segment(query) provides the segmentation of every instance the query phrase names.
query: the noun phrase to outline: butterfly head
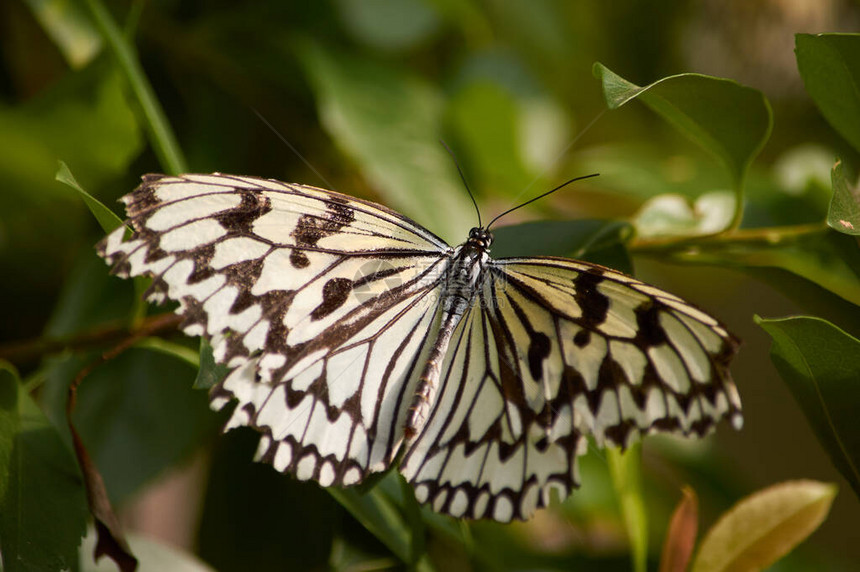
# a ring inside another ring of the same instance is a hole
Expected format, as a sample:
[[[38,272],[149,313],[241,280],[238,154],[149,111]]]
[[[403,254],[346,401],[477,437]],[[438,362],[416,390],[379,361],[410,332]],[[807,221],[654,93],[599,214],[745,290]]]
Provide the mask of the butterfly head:
[[[468,243],[478,247],[484,250],[488,250],[492,244],[494,239],[492,233],[484,227],[475,227],[470,230],[469,234]]]

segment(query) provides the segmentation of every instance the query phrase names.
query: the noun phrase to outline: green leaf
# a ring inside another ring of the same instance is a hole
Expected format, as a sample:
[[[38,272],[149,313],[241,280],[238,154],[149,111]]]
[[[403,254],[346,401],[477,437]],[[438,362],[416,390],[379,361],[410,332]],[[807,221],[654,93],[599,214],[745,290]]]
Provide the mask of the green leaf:
[[[761,92],[729,80],[696,74],[683,74],[667,77],[643,87],[632,84],[599,63],[594,64],[593,73],[602,83],[605,98],[609,109],[615,109],[637,97],[687,137],[715,156],[729,172],[739,205],[741,204],[743,183],[750,164],[769,138],[772,126],[772,112],[768,102]],[[733,225],[739,224],[740,209]]]
[[[714,191],[702,194],[691,204],[689,200],[680,194],[661,194],[650,199],[638,210],[633,222],[639,237],[691,236],[713,234],[725,229],[731,222],[735,209],[735,195],[726,191]]]
[[[610,448],[606,450],[610,472],[631,548],[631,557],[635,572],[644,572],[647,568],[648,537],[647,518],[644,501],[642,496],[641,473],[641,443],[637,443],[623,452],[616,448]]]
[[[102,330],[107,324],[121,323],[127,319],[129,309],[134,303],[132,285],[125,281],[116,279],[108,274],[103,260],[98,257],[91,244],[84,244],[78,251],[66,273],[64,282],[43,335],[47,339],[58,339],[67,338],[81,332]]]
[[[746,267],[742,269],[744,273],[770,286],[780,292],[799,307],[803,313],[820,317],[845,330],[851,332],[860,331],[860,306],[852,303],[811,281],[783,269],[763,267],[758,268]]]
[[[832,127],[844,137],[856,150],[860,151],[860,34],[796,34],[795,39],[795,47],[798,69],[807,91]]]
[[[48,198],[69,197],[68,192],[53,181],[49,174],[56,172],[58,159],[73,167],[78,178],[88,186],[98,186],[125,172],[130,162],[139,154],[141,147],[140,129],[127,99],[121,79],[108,65],[101,61],[81,71],[68,74],[55,84],[23,105],[11,108],[0,105],[0,132],[4,141],[4,153],[0,155],[0,180],[8,189],[2,198],[10,200],[11,206],[1,203],[5,210],[16,206],[19,213],[23,204],[40,203]],[[68,211],[61,211],[64,216],[69,217]],[[43,213],[49,210],[41,205]]]
[[[467,155],[468,160],[470,175],[474,172],[482,183],[482,187],[497,189],[507,194],[521,192],[532,186],[536,176],[524,164],[521,144],[523,121],[523,110],[513,95],[496,83],[484,80],[474,82],[457,92],[450,101],[447,114],[456,137],[455,141],[460,142]],[[466,179],[476,179],[473,174]]]
[[[58,170],[55,176],[56,180],[65,184],[77,191],[86,204],[90,211],[103,229],[107,234],[123,224],[122,220],[112,211],[97,199],[91,195],[80,186],[66,164],[60,160]]]
[[[74,458],[61,439],[56,429],[22,388],[13,369],[0,363],[0,537],[2,541],[2,568],[8,572],[20,570],[58,570],[71,568],[77,558],[77,548],[84,533],[88,514],[85,493],[78,468]]]
[[[193,385],[193,389],[209,389],[226,377],[230,370],[225,364],[217,364],[215,361],[212,346],[206,338],[201,337],[200,344],[198,373]]]
[[[411,542],[408,528],[398,510],[377,487],[363,494],[353,489],[329,488],[328,492],[361,523],[363,527],[369,531],[396,555],[403,562],[408,564],[411,560]]]
[[[372,47],[391,50],[404,50],[426,41],[439,29],[441,21],[431,3],[418,0],[401,0],[397,2],[382,2],[371,0],[337,0],[334,4],[338,10],[342,24],[355,38]]]
[[[831,177],[833,193],[828,213],[827,222],[830,227],[842,233],[856,236],[860,234],[860,188],[855,180],[850,180],[840,159],[833,166]]]
[[[342,150],[358,164],[366,178],[384,196],[386,204],[414,218],[450,242],[461,241],[465,231],[474,224],[474,210],[462,185],[453,162],[439,142],[443,103],[442,94],[430,84],[408,73],[351,55],[330,52],[316,44],[308,42],[301,45],[299,53],[316,94],[320,116],[324,126]]]
[[[75,69],[80,69],[90,62],[100,52],[102,45],[101,38],[80,2],[64,0],[24,0],[47,34],[53,41],[71,67]]]
[[[629,274],[632,273],[632,264],[623,244],[630,235],[631,228],[629,224],[618,221],[586,220],[574,221],[537,221],[502,227],[492,230],[495,238],[492,248],[493,257],[549,256],[570,257],[585,260],[613,268]]]
[[[196,373],[193,367],[171,355],[146,349],[132,348],[97,368],[84,379],[78,391],[78,403],[73,418],[79,433],[103,476],[111,501],[121,501],[164,470],[186,459],[217,431],[221,419],[210,410],[206,394],[191,388]],[[60,361],[53,368],[43,389],[43,404],[59,418],[65,403],[66,387],[87,360],[79,358]]]
[[[692,567],[692,572],[712,572],[734,570],[760,570],[768,567],[790,551],[816,529],[826,517],[837,491],[835,485],[806,480],[798,480],[772,486],[743,499],[721,517],[705,536]]]
[[[860,431],[856,422],[860,415],[860,386],[856,383],[860,376],[860,340],[821,319],[813,317],[797,317],[773,320],[756,317],[756,322],[772,337],[771,359],[810,423],[819,441],[840,473],[849,481],[856,494],[860,497]]]

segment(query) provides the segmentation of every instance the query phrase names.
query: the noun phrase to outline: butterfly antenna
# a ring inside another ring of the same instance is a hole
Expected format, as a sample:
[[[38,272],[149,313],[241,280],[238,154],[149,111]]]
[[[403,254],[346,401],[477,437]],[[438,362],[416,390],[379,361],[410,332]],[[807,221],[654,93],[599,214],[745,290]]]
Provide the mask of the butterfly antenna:
[[[289,141],[255,108],[251,105],[251,109],[256,115],[288,148],[313,172],[317,175],[320,179],[329,189],[336,190],[335,188]]]
[[[486,228],[488,229],[497,220],[506,215],[527,205],[551,194],[561,189],[574,182],[599,176],[599,173],[594,173],[589,175],[581,176],[571,179],[560,185],[540,195],[507,210],[492,219]]]
[[[478,227],[482,227],[480,210],[468,184],[460,165],[454,153],[443,140],[440,139],[440,142],[452,158],[453,161],[457,169],[461,179],[475,207],[478,219]]]

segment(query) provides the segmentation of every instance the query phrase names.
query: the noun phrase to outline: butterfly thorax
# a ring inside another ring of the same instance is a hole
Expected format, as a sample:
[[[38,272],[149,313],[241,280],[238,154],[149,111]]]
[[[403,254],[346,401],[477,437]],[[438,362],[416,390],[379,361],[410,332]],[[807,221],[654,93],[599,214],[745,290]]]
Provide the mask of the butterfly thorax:
[[[471,303],[477,291],[483,275],[486,263],[489,259],[488,251],[493,239],[492,235],[483,228],[473,228],[470,232],[469,239],[454,250],[445,272],[445,278],[442,296],[442,320],[443,328],[448,324],[452,330]]]

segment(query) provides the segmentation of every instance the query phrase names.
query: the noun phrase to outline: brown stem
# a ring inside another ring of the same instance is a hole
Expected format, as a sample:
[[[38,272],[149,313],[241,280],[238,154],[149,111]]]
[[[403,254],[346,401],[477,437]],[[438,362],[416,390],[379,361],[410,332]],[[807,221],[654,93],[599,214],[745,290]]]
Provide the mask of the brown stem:
[[[79,350],[116,343],[126,339],[132,338],[137,342],[140,338],[140,333],[145,332],[143,337],[159,333],[166,333],[176,330],[181,320],[179,316],[172,314],[163,314],[146,318],[137,326],[132,329],[126,325],[111,324],[72,336],[57,339],[45,338],[38,338],[14,342],[8,344],[0,345],[0,360],[5,360],[17,365],[29,362],[46,355],[58,353],[67,350]]]
[[[125,339],[82,368],[69,386],[66,408],[67,423],[73,440],[75,454],[83,475],[89,509],[94,518],[98,534],[98,538],[94,556],[97,560],[102,555],[108,555],[114,560],[122,571],[135,571],[138,563],[130,549],[117,517],[110,503],[103,479],[73,423],[72,416],[76,406],[77,391],[81,383],[95,368],[112,359],[142,339],[167,329],[175,329],[181,317],[171,314],[163,314],[146,319],[135,331],[124,330]],[[100,341],[106,341],[104,331],[101,336],[94,336]],[[90,334],[89,339],[94,339]]]

